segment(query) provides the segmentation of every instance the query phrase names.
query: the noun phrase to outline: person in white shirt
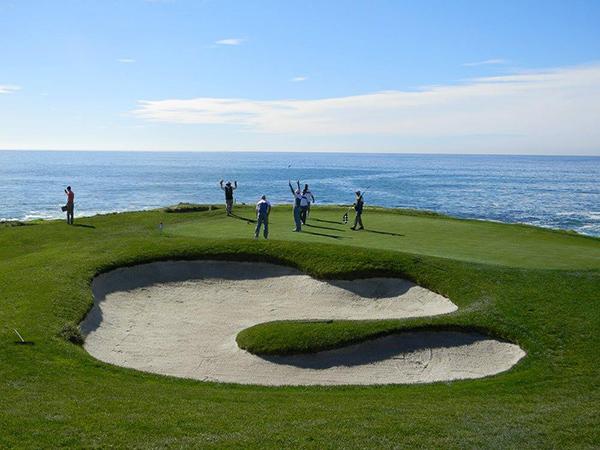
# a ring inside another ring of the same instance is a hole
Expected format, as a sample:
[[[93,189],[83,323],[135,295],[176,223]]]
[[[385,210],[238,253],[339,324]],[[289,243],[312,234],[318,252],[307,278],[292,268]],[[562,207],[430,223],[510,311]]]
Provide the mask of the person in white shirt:
[[[304,188],[302,192],[300,217],[303,225],[306,225],[306,220],[310,213],[310,209],[311,203],[314,203],[316,201],[314,196],[310,190],[308,184],[305,184]],[[300,183],[298,179],[297,184],[300,190]]]
[[[271,209],[271,203],[267,200],[265,195],[263,195],[256,205],[257,219],[257,223],[255,231],[255,239],[258,239],[260,233],[261,225],[264,226],[263,233],[265,239],[268,239],[268,219]]]

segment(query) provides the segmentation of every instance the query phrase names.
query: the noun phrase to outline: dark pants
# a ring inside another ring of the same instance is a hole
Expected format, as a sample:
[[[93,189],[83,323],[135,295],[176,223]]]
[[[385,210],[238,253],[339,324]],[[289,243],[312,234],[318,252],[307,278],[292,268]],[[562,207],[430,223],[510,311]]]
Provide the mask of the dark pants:
[[[257,223],[255,231],[255,236],[257,239],[260,233],[261,225],[264,225],[263,235],[266,240],[268,237],[268,215],[266,214],[258,214],[257,219]]]
[[[356,229],[358,226],[358,229],[362,229],[364,228],[363,225],[361,215],[362,217],[362,211],[358,212],[357,210],[355,218],[354,225],[352,228]]]
[[[301,208],[300,215],[302,224],[306,225],[307,216],[309,208],[309,206],[301,206]]]
[[[293,211],[294,215],[295,227],[295,231],[301,231],[301,223],[302,225],[301,218],[301,207],[299,206],[295,206]]]
[[[231,215],[232,214],[233,200],[234,199],[226,199],[226,209],[227,215]]]
[[[74,222],[74,203],[67,203],[67,211],[66,209],[67,217],[67,223],[69,224],[73,224]]]

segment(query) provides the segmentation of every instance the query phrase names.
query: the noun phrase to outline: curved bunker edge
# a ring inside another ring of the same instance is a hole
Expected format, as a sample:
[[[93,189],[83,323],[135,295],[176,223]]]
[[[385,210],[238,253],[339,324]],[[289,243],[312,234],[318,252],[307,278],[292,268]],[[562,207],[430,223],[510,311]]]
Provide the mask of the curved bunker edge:
[[[100,275],[93,280],[94,305],[80,326],[86,337],[84,347],[93,356],[108,363],[154,373],[201,380],[262,385],[349,385],[422,383],[484,377],[508,370],[526,354],[518,345],[499,341],[475,332],[447,331],[409,331],[378,338],[337,349],[308,354],[285,356],[258,356],[240,349],[234,339],[240,331],[256,324],[276,320],[307,320],[314,319],[337,320],[393,319],[444,314],[458,309],[450,300],[405,280],[388,278],[330,281],[317,280],[292,268],[270,264],[204,260],[158,262],[118,269]]]

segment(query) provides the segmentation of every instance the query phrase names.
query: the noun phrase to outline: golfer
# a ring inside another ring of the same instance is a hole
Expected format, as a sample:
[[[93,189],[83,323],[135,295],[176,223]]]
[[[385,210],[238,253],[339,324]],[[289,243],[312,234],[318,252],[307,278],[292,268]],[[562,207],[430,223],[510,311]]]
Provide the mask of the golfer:
[[[265,239],[268,239],[268,220],[271,209],[271,203],[267,200],[265,195],[262,195],[261,199],[257,202],[256,206],[257,218],[257,223],[255,231],[255,239],[258,239],[260,233],[261,225],[264,225],[263,234]]]
[[[289,187],[294,197],[294,207],[293,211],[295,226],[294,232],[301,232],[301,204],[302,194],[299,188],[295,190],[291,183],[289,179]]]
[[[67,224],[71,224],[71,226],[74,222],[74,201],[75,195],[71,188],[71,186],[67,186],[67,187],[64,191],[64,192],[67,197],[67,202],[65,208],[66,208],[67,220]]]
[[[353,205],[355,212],[355,218],[354,225],[350,228],[353,230],[363,230],[364,228],[362,221],[362,215],[364,204],[363,193],[362,195],[360,191],[356,191],[355,196],[356,194],[356,199]]]
[[[315,198],[309,188],[308,184],[305,184],[302,191],[301,208],[301,221],[303,225],[306,225],[306,220],[310,213],[310,209],[311,203],[315,203]],[[297,184],[300,190],[300,183],[298,179]]]
[[[225,193],[225,199],[227,216],[232,216],[233,201],[234,203],[233,192],[237,188],[237,181],[234,181],[233,187],[229,180],[223,187],[224,180],[220,180],[220,187]]]

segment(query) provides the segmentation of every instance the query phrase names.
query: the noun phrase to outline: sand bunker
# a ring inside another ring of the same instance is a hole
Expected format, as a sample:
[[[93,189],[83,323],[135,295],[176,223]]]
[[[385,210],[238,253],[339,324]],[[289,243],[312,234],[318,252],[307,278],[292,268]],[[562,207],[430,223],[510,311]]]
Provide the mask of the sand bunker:
[[[451,332],[414,332],[397,334],[334,350],[304,355],[272,357],[260,357],[239,349],[235,336],[242,330],[259,323],[276,320],[337,319],[389,319],[442,314],[454,311],[456,307],[450,300],[405,280],[380,278],[350,281],[319,281],[290,268],[268,264],[208,261],[190,262],[161,262],[120,269],[98,276],[93,283],[95,305],[82,324],[86,351],[100,360],[121,366],[167,375],[211,381],[268,385],[325,385],[418,383],[483,377],[507,370],[526,354],[517,346],[475,333]]]

